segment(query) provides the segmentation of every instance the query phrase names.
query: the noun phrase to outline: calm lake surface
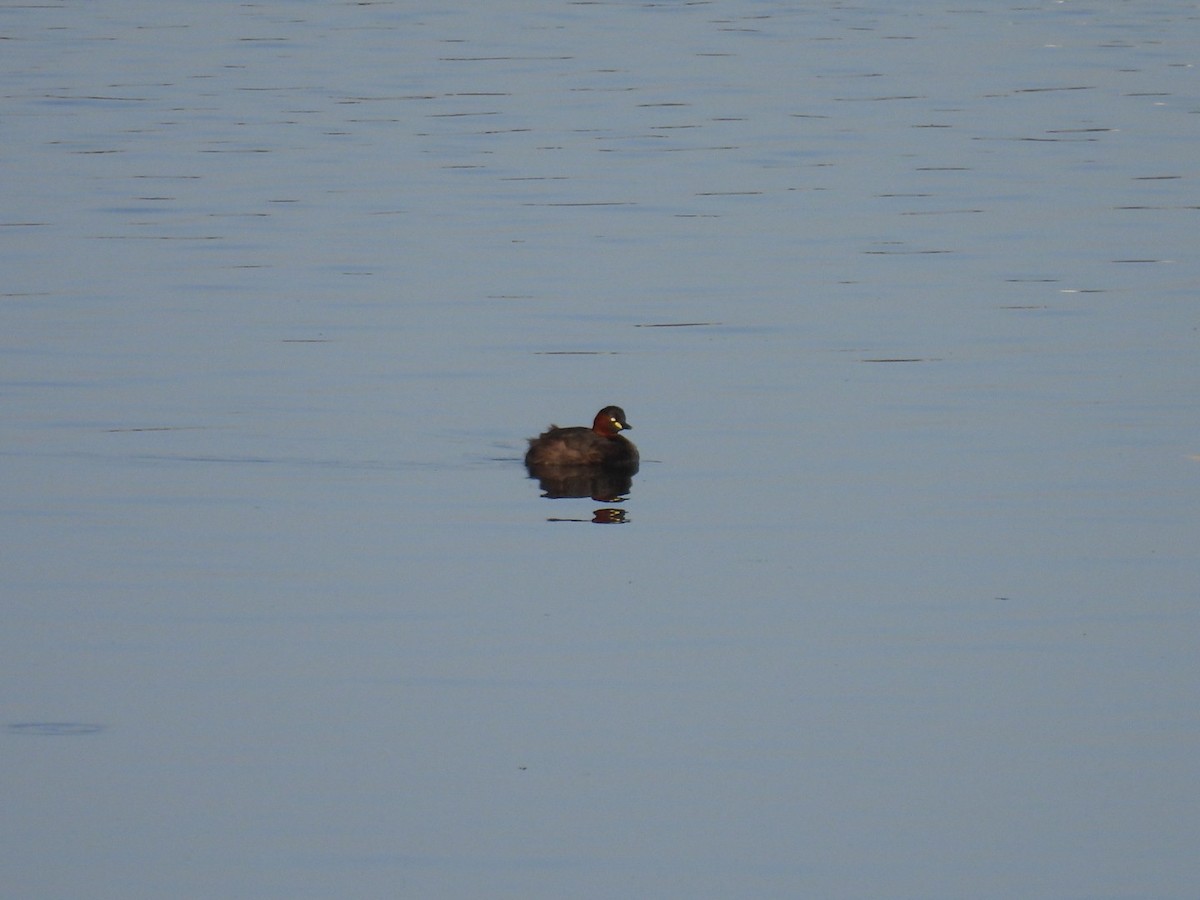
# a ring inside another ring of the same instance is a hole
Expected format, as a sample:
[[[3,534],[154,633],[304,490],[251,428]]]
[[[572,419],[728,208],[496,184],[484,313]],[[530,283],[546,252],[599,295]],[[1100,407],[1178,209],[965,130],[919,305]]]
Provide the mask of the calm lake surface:
[[[876,3],[672,2],[50,3],[1,5],[0,372],[0,674],[0,894],[23,898],[1193,898],[1200,895],[1200,558],[1200,253],[1200,11],[1194,2]],[[549,499],[521,465],[526,439],[550,423],[583,424],[607,403],[625,407],[644,463],[623,498]]]

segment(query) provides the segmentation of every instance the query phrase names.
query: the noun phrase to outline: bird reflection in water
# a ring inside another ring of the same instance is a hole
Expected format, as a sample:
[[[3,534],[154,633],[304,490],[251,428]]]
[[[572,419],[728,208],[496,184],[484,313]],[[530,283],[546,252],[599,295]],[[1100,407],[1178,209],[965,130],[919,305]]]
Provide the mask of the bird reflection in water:
[[[594,524],[627,524],[628,520],[625,510],[617,508],[601,508],[594,510],[592,519],[576,518],[567,518],[551,517],[546,520],[550,522],[586,522]]]
[[[537,480],[545,498],[553,499],[576,498],[589,498],[602,503],[622,503],[632,487],[633,471],[614,472],[601,469],[576,467],[528,466],[529,476]],[[595,510],[591,522],[598,524],[625,524],[628,520],[624,509],[607,507]],[[590,521],[583,519],[552,518],[548,521]]]
[[[633,471],[616,471],[587,467],[529,466],[528,470],[530,477],[538,480],[543,496],[550,499],[579,498],[589,497],[599,502],[618,502],[631,491]]]

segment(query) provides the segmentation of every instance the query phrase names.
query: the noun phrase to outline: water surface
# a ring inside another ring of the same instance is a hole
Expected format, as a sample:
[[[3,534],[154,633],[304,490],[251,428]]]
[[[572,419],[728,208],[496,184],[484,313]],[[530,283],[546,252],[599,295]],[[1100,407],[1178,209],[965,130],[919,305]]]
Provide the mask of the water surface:
[[[1197,482],[1197,15],[1193,4],[796,5],[743,3],[400,4],[48,4],[0,9],[6,173],[0,217],[4,426],[0,649],[5,885],[17,897],[1194,897],[1197,892]],[[622,503],[547,499],[520,466],[526,439],[550,423],[581,424],[609,402],[627,410],[644,463]]]

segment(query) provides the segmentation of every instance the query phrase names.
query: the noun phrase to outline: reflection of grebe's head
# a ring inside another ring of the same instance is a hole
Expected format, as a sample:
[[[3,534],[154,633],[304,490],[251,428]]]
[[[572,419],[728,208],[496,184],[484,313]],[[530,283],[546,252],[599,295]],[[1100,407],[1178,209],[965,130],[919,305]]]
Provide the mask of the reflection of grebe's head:
[[[623,430],[631,429],[633,427],[626,421],[625,412],[618,406],[607,406],[598,412],[594,420],[592,428],[595,433],[608,437],[614,436]]]

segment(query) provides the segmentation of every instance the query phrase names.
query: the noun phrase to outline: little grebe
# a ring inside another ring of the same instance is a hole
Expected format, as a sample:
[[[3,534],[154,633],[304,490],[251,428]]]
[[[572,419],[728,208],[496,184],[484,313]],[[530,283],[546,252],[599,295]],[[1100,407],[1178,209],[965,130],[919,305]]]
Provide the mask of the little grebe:
[[[553,425],[538,437],[530,439],[530,447],[524,459],[528,468],[581,466],[636,471],[639,463],[639,455],[635,445],[618,432],[633,427],[627,423],[624,410],[616,406],[607,406],[598,412],[590,428],[581,426],[561,428]]]

